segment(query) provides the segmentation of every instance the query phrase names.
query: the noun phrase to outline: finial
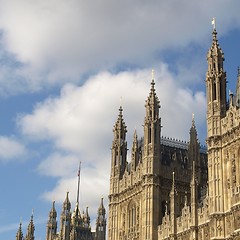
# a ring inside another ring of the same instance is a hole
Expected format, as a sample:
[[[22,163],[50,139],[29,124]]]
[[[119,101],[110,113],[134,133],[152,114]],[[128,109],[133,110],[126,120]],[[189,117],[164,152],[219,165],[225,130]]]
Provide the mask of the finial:
[[[214,31],[216,31],[216,20],[214,16],[212,19],[213,32]]]
[[[123,98],[124,97],[120,96],[120,104],[121,108],[123,104]]]
[[[192,113],[192,121],[193,125],[195,121],[194,118],[194,113]]]
[[[152,80],[154,80],[154,69],[152,69]]]

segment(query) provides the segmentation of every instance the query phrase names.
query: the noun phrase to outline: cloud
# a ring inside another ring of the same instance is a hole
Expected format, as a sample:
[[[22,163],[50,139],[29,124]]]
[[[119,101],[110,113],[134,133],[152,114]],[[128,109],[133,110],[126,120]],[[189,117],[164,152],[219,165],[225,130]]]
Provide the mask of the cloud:
[[[120,72],[116,74],[108,72],[102,72],[90,78],[81,86],[67,84],[62,88],[59,96],[51,97],[37,104],[32,113],[24,115],[18,118],[18,125],[23,135],[32,141],[41,142],[47,140],[52,147],[52,153],[41,161],[38,167],[38,172],[43,175],[57,178],[56,186],[52,189],[48,189],[42,194],[42,198],[48,201],[55,200],[60,203],[64,200],[66,191],[70,191],[73,202],[76,198],[77,180],[77,172],[79,161],[82,161],[81,182],[81,207],[88,205],[92,208],[91,213],[95,215],[101,195],[106,199],[109,191],[109,176],[111,156],[110,149],[113,137],[112,128],[117,118],[121,95],[124,112],[124,117],[128,130],[128,147],[130,150],[135,127],[140,138],[143,134],[143,125],[145,112],[144,103],[150,91],[151,73],[150,68],[128,72]],[[195,113],[197,126],[202,127],[205,123],[205,94],[200,91],[194,92],[174,81],[175,75],[170,73],[167,65],[161,63],[156,72],[156,91],[161,103],[160,114],[162,118],[162,135],[182,139],[188,141],[192,112]]]
[[[6,137],[4,136],[0,136],[0,161],[6,162],[14,159],[22,159],[22,157],[26,154],[26,150],[25,146],[13,138]]]
[[[238,11],[240,3],[233,0],[227,2],[223,0],[219,1],[202,1],[197,3],[189,1],[147,1],[123,1],[113,2],[108,0],[96,2],[90,1],[86,2],[73,0],[67,2],[63,0],[55,0],[51,1],[43,0],[32,1],[26,0],[20,2],[16,0],[1,0],[0,5],[0,28],[3,32],[3,48],[8,52],[13,53],[12,58],[22,63],[20,68],[14,69],[26,82],[24,86],[27,91],[56,85],[68,82],[78,82],[84,79],[84,76],[106,69],[116,69],[123,64],[133,66],[146,66],[153,65],[156,60],[156,53],[166,49],[173,50],[185,47],[190,43],[202,44],[209,34],[211,29],[210,24],[213,14],[217,19],[217,23],[222,33],[234,28],[240,28],[240,19]]]

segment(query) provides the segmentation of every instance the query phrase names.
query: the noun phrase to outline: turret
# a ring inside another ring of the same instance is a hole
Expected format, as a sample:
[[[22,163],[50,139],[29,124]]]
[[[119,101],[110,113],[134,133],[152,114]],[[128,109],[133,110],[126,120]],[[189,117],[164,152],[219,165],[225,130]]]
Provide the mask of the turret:
[[[197,179],[199,182],[201,177],[200,166],[200,145],[198,140],[196,126],[195,127],[194,113],[192,116],[192,124],[190,130],[190,139],[188,147],[188,152],[189,168],[192,169],[193,167],[193,162],[195,162],[196,174]]]
[[[146,110],[146,114],[144,122],[144,158],[143,162],[144,166],[145,169],[144,169],[147,174],[158,174],[159,172],[160,156],[160,146],[161,124],[161,120],[159,116],[160,101],[159,101],[155,91],[155,84],[154,79],[152,79],[150,92],[145,105]]]
[[[226,107],[227,103],[226,98],[226,73],[223,66],[224,59],[224,55],[222,50],[219,45],[217,37],[217,32],[215,27],[212,34],[213,35],[212,44],[207,54],[208,68],[206,75],[207,101],[207,107],[208,133],[208,137],[221,135],[220,128],[221,130],[220,123],[220,119],[226,116]]]
[[[81,216],[79,208],[78,203],[76,203],[76,206],[73,212],[72,217],[72,223],[71,221],[72,225],[71,223],[72,228],[71,235],[73,237],[75,236],[75,232],[77,233],[82,226],[83,224],[83,220]]]
[[[223,176],[224,178],[223,169],[223,164],[224,162],[222,158],[223,155],[222,150],[222,142],[221,138],[222,132],[222,120],[226,115],[226,73],[223,66],[224,59],[224,55],[219,45],[217,38],[217,32],[214,24],[212,44],[207,54],[208,68],[206,76],[207,107],[207,135],[208,157],[208,173],[209,195],[209,213],[211,214],[224,211],[224,199],[226,189],[223,183]]]
[[[28,224],[27,232],[25,240],[34,240],[34,234],[35,228],[33,220],[33,213],[32,213],[29,225]]]
[[[69,200],[69,192],[67,192],[66,198],[63,204],[63,206],[61,216],[61,228],[60,232],[61,238],[63,238],[65,240],[69,240],[70,234],[71,216],[71,211],[70,213],[71,205],[71,204]]]
[[[23,240],[23,236],[22,227],[22,222],[20,222],[19,228],[16,235],[16,240]]]
[[[126,168],[127,160],[126,161],[127,153],[127,147],[126,136],[127,128],[124,121],[122,111],[123,113],[123,110],[121,106],[120,106],[118,118],[115,124],[113,129],[114,135],[114,137],[112,145],[112,174],[113,176],[117,176],[121,179],[123,175]]]
[[[131,163],[131,169],[135,171],[137,166],[139,162],[139,155],[138,142],[137,133],[135,129],[134,133],[133,142],[132,150]]]
[[[57,231],[57,213],[55,207],[55,201],[53,201],[52,206],[52,208],[49,213],[49,217],[47,225],[47,231],[46,240],[53,240],[55,238]]]
[[[103,204],[103,198],[101,198],[101,202],[99,207],[98,210],[98,214],[96,222],[96,240],[105,240],[106,238],[106,211]]]
[[[86,207],[86,211],[83,217],[84,227],[88,229],[90,229],[91,228],[90,223],[90,218],[88,210],[88,207]]]

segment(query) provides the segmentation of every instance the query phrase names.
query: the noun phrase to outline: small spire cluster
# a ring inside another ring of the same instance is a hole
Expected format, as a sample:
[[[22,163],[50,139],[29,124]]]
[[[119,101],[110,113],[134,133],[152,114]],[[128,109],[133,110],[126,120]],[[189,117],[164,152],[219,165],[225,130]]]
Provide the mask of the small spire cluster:
[[[19,228],[16,235],[16,240],[34,240],[34,234],[35,228],[33,220],[33,213],[32,213],[29,224],[28,224],[26,236],[25,238],[23,237],[22,224],[22,220],[20,221]]]

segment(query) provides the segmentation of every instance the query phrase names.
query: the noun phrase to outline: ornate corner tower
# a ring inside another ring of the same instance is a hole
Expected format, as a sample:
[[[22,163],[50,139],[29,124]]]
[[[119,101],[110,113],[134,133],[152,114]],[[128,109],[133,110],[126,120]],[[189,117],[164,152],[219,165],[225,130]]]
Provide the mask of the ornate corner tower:
[[[35,228],[33,220],[33,215],[32,213],[31,217],[27,230],[27,232],[25,240],[34,240],[34,234]]]
[[[195,127],[194,113],[192,116],[192,124],[190,130],[190,138],[188,148],[188,156],[190,168],[191,168],[193,172],[193,161],[195,164],[195,172],[197,181],[200,185],[202,182],[202,178],[200,160],[200,145],[198,140],[196,126]]]
[[[161,120],[159,114],[160,103],[156,94],[155,89],[155,84],[154,79],[152,79],[150,92],[145,104],[146,112],[144,123],[144,144],[142,164],[143,168],[142,171],[143,175],[142,198],[142,237],[147,240],[148,239],[157,239],[158,232],[158,226],[160,222],[160,183],[160,146],[161,124]]]
[[[61,239],[68,240],[69,240],[71,227],[71,213],[70,208],[71,210],[71,204],[69,200],[69,192],[67,192],[66,198],[63,204],[63,206],[61,216],[60,231],[60,235]]]
[[[119,188],[119,183],[122,178],[126,168],[127,160],[126,161],[127,153],[127,145],[126,138],[127,128],[123,118],[123,113],[122,115],[123,110],[120,105],[118,118],[115,124],[113,129],[114,137],[112,144],[111,153],[111,164],[110,183],[109,206],[109,212],[108,231],[108,235],[109,239],[114,240],[118,239],[119,225],[118,219],[119,217],[119,212],[118,208],[119,208],[118,202]]]
[[[111,174],[114,178],[116,176],[120,179],[121,179],[124,173],[126,166],[127,149],[127,145],[126,138],[127,128],[124,121],[122,112],[124,111],[120,105],[118,118],[114,126],[113,133],[114,131],[114,137],[112,145],[112,155]]]
[[[103,198],[101,198],[101,202],[99,207],[98,210],[98,214],[96,222],[96,238],[94,239],[99,240],[106,240],[106,211],[103,204]]]
[[[226,73],[223,68],[224,56],[223,52],[218,44],[217,35],[215,27],[212,34],[213,35],[212,44],[207,54],[208,68],[206,76],[207,109],[207,134],[208,156],[208,176],[209,188],[210,214],[215,213],[222,213],[224,210],[224,204],[223,173],[222,148],[222,139],[221,141],[222,130],[221,119],[226,116],[226,109],[227,105],[226,96]]]
[[[53,201],[52,208],[49,213],[49,217],[47,225],[47,231],[46,240],[51,240],[55,239],[57,232],[57,213],[55,207],[55,201]]]

